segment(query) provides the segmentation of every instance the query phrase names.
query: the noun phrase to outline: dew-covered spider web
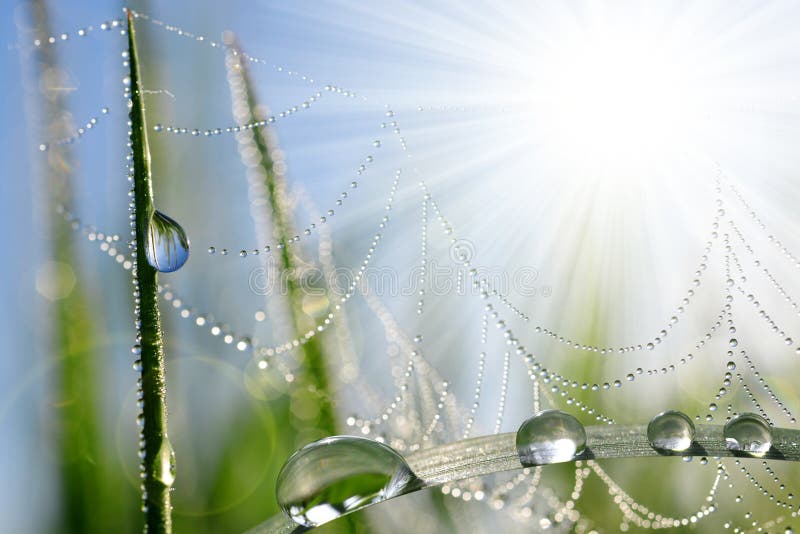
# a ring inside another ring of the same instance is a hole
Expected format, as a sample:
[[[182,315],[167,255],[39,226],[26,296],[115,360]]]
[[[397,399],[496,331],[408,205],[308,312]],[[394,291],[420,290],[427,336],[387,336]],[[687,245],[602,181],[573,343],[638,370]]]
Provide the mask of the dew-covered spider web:
[[[619,153],[592,177],[593,148],[584,154],[566,151],[553,141],[571,132],[547,133],[543,125],[555,112],[544,95],[528,101],[512,90],[442,99],[435,94],[394,92],[398,104],[384,103],[382,92],[351,87],[253,55],[230,32],[217,40],[137,11],[135,19],[168,47],[191,46],[215,78],[224,76],[230,96],[213,95],[230,109],[227,121],[215,106],[183,115],[179,88],[149,88],[151,142],[175,141],[181,159],[206,150],[227,160],[213,190],[174,168],[169,187],[192,199],[193,215],[158,205],[165,218],[152,240],[151,266],[172,274],[159,285],[162,314],[175,320],[167,339],[188,335],[219,347],[215,356],[238,369],[248,394],[261,401],[288,395],[297,418],[314,421],[330,405],[340,432],[382,444],[410,461],[468,439],[516,432],[524,420],[547,409],[574,415],[583,427],[645,425],[659,412],[679,410],[690,426],[721,425],[750,412],[774,428],[796,428],[795,360],[800,354],[798,269],[800,256],[792,213],[782,213],[716,154],[686,158],[671,168],[650,168],[651,177],[631,182],[642,162],[618,166]],[[693,439],[672,458],[596,460],[575,451],[566,458],[477,477],[437,484],[454,531],[487,530],[496,522],[508,529],[601,532],[690,527],[706,532],[790,532],[799,511],[793,497],[797,471],[793,464],[744,449],[734,458],[682,454]],[[89,222],[80,205],[61,205],[63,220],[124,270],[135,271],[130,235],[112,218]],[[92,143],[109,120],[126,121],[131,81],[120,68],[120,100],[99,104],[68,138],[41,140],[42,156],[55,158],[61,146]],[[124,20],[112,19],[28,43],[32,47],[65,46],[103,34],[125,35]],[[313,343],[324,347],[330,387],[324,391],[304,381],[303,347]],[[404,510],[431,505],[416,499],[373,507],[370,515],[387,527],[401,532]],[[729,102],[696,111],[697,139],[710,134],[709,115],[726,112]],[[252,100],[271,91],[259,84],[262,74],[279,85],[275,103]],[[325,523],[342,513],[333,505],[302,518]],[[129,64],[123,38],[92,41],[122,52],[121,63]],[[132,158],[110,179],[132,178]],[[581,133],[579,142],[592,145],[603,132]],[[309,158],[297,178],[287,163]],[[321,437],[298,431],[298,447]],[[402,461],[385,451],[376,454],[376,462]],[[298,153],[284,148],[283,127]],[[540,157],[546,162],[530,170],[525,166]],[[559,178],[558,157],[570,178]],[[371,451],[348,459],[367,462]],[[332,164],[313,159],[337,154]],[[657,150],[642,147],[642,161]]]

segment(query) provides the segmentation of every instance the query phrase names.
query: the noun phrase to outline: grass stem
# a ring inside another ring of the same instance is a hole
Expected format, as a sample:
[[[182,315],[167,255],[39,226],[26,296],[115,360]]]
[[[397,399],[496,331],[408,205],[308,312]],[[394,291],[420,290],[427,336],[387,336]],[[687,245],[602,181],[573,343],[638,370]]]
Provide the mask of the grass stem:
[[[144,505],[146,529],[151,534],[170,533],[172,524],[171,517],[170,488],[174,479],[174,456],[168,439],[167,422],[165,370],[163,344],[158,303],[158,285],[157,272],[147,261],[145,246],[149,223],[154,211],[149,149],[142,87],[136,42],[133,12],[127,11],[131,101],[130,111],[135,213],[136,265],[134,277],[135,293],[138,297],[136,308],[136,318],[141,339],[137,341],[141,348],[141,391],[143,424],[142,428],[144,477]]]

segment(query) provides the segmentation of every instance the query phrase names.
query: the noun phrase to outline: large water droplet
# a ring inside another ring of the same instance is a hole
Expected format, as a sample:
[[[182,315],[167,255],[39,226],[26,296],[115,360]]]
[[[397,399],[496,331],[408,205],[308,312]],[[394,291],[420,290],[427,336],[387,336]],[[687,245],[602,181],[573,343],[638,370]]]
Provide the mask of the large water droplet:
[[[155,459],[153,466],[156,479],[163,483],[166,487],[171,487],[175,480],[176,469],[175,464],[175,454],[168,438],[164,437],[161,445]]]
[[[772,441],[772,433],[768,423],[763,417],[753,413],[744,413],[735,417],[726,423],[724,430],[724,434],[726,446],[730,450],[743,452],[753,456],[760,457],[767,453],[771,447]]]
[[[160,272],[173,272],[182,267],[189,258],[189,241],[183,229],[176,221],[156,210],[151,217],[146,235],[145,250],[148,263]]]
[[[647,430],[647,436],[649,441],[653,448],[664,451],[685,451],[690,447],[695,435],[695,428],[693,423],[689,417],[683,413],[678,411],[665,411],[655,416],[648,425]]]
[[[304,447],[289,458],[279,474],[276,487],[277,500],[280,506],[295,522],[310,527],[326,523],[346,513],[402,494],[419,486],[420,482],[410,469],[401,455],[387,445],[365,438],[349,436],[334,436],[314,442]]]
[[[541,465],[569,461],[584,451],[586,444],[586,433],[584,427],[574,416],[558,410],[548,410],[539,413],[528,419],[521,425],[516,434],[516,445],[521,464],[525,466]]]

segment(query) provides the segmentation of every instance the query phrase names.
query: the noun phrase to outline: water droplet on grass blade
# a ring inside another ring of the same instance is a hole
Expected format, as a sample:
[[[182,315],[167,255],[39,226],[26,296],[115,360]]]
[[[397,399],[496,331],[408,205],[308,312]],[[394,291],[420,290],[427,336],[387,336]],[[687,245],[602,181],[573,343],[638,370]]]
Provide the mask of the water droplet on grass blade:
[[[685,451],[690,447],[695,435],[695,428],[693,423],[689,417],[681,412],[677,411],[665,411],[655,416],[648,425],[647,430],[647,436],[650,443],[653,448],[663,451]]]
[[[169,439],[164,437],[160,448],[154,461],[154,466],[155,478],[167,487],[171,487],[175,480],[176,467],[175,466],[175,455]]]
[[[725,438],[726,446],[729,450],[738,451],[746,453],[756,457],[760,457],[766,454],[771,447],[772,441],[772,433],[768,423],[763,417],[753,413],[744,413],[735,417],[726,423],[723,434]]]
[[[145,252],[149,264],[160,272],[174,272],[185,264],[189,256],[189,241],[184,230],[176,221],[156,210],[150,220],[146,235]]]
[[[546,410],[535,415],[524,422],[519,428],[516,435],[516,445],[520,460],[523,466],[533,466],[570,461],[583,452],[586,445],[586,433],[584,427],[573,415],[557,410]]]
[[[298,451],[287,460],[278,477],[276,488],[277,499],[280,506],[294,521],[305,526],[317,526],[335,519],[345,513],[400,495],[417,487],[420,482],[410,469],[401,455],[388,446],[369,439],[351,436],[334,436],[311,443]]]

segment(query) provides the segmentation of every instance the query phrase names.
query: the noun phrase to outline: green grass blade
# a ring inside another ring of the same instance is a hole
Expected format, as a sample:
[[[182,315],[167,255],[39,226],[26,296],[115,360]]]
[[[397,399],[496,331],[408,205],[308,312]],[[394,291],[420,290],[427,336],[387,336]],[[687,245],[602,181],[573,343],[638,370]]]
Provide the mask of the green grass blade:
[[[285,245],[271,253],[276,254],[277,266],[285,283],[285,305],[292,338],[303,339],[306,332],[314,328],[314,321],[302,310],[304,291],[295,275],[303,262],[298,255],[301,251],[298,245],[289,245],[294,235],[294,214],[288,198],[288,184],[285,176],[276,167],[276,162],[273,155],[277,148],[274,138],[266,128],[253,128],[243,134],[252,136],[251,141],[259,156],[259,164],[263,170],[265,194],[272,230],[271,240]],[[315,425],[307,421],[298,421],[293,414],[289,405],[283,404],[287,408],[286,419],[294,422],[295,427],[303,427],[301,432],[309,441],[339,433],[333,401],[333,392],[328,369],[328,365],[335,361],[332,344],[326,344],[324,336],[316,335],[298,346],[301,364],[292,387],[292,402],[304,402],[312,394],[319,410]],[[226,34],[228,76],[232,91],[233,107],[247,110],[244,115],[234,112],[239,123],[253,123],[263,119],[263,112],[247,67],[247,61],[238,46],[232,34]],[[329,532],[357,532],[367,530],[361,517],[349,516],[327,527]],[[295,449],[290,440],[288,449],[283,451],[275,450],[274,455],[278,470]],[[264,506],[261,518],[268,509]]]
[[[141,338],[141,382],[143,406],[144,474],[146,528],[151,534],[171,532],[170,482],[165,484],[164,469],[174,470],[174,466],[165,466],[165,462],[173,462],[167,431],[166,386],[163,344],[158,303],[157,272],[147,261],[145,246],[150,218],[154,212],[150,160],[144,104],[144,95],[140,75],[133,13],[128,11],[128,29],[131,101],[131,138],[133,154],[136,251],[135,281],[139,285],[135,289],[138,293],[137,319]]]
[[[285,245],[272,253],[277,254],[278,267],[286,276],[286,302],[292,335],[296,339],[301,339],[304,333],[314,327],[311,319],[302,310],[303,290],[293,273],[298,272],[299,263],[295,255],[297,247],[288,245],[293,237],[293,215],[287,196],[287,184],[282,173],[277,172],[273,155],[274,142],[268,138],[266,129],[255,127],[252,131],[252,140],[260,157],[260,164],[264,172],[264,182],[275,242]],[[314,336],[298,347],[302,357],[302,371],[296,386],[298,390],[319,392],[319,416],[317,422],[318,437],[337,434],[337,426],[330,393],[330,383],[327,366],[326,348],[320,336]],[[244,119],[247,124],[261,120],[258,100],[244,57],[232,36],[228,35],[226,39],[229,57],[229,76],[237,76],[243,89],[243,103],[248,111]]]
[[[58,206],[69,208],[73,199],[72,186],[75,161],[68,145],[51,143],[42,170],[44,176],[41,185],[46,195],[48,209],[44,212],[48,233],[49,259],[61,267],[73,269],[78,281],[66,295],[53,300],[50,308],[51,328],[51,356],[56,362],[53,379],[53,401],[49,404],[58,428],[56,438],[59,493],[58,513],[54,519],[53,531],[72,533],[92,532],[107,529],[112,522],[125,521],[128,510],[122,502],[127,495],[127,485],[103,442],[99,409],[102,392],[97,380],[101,373],[98,351],[101,313],[92,307],[87,289],[81,282],[80,258],[76,249],[75,234],[61,216],[56,215]],[[36,105],[44,123],[41,131],[47,140],[60,139],[70,136],[73,130],[64,92],[52,87],[52,73],[61,71],[55,47],[36,47],[31,54],[31,73],[37,77]],[[42,0],[28,0],[25,5],[38,40],[45,41],[51,34],[48,4]]]

